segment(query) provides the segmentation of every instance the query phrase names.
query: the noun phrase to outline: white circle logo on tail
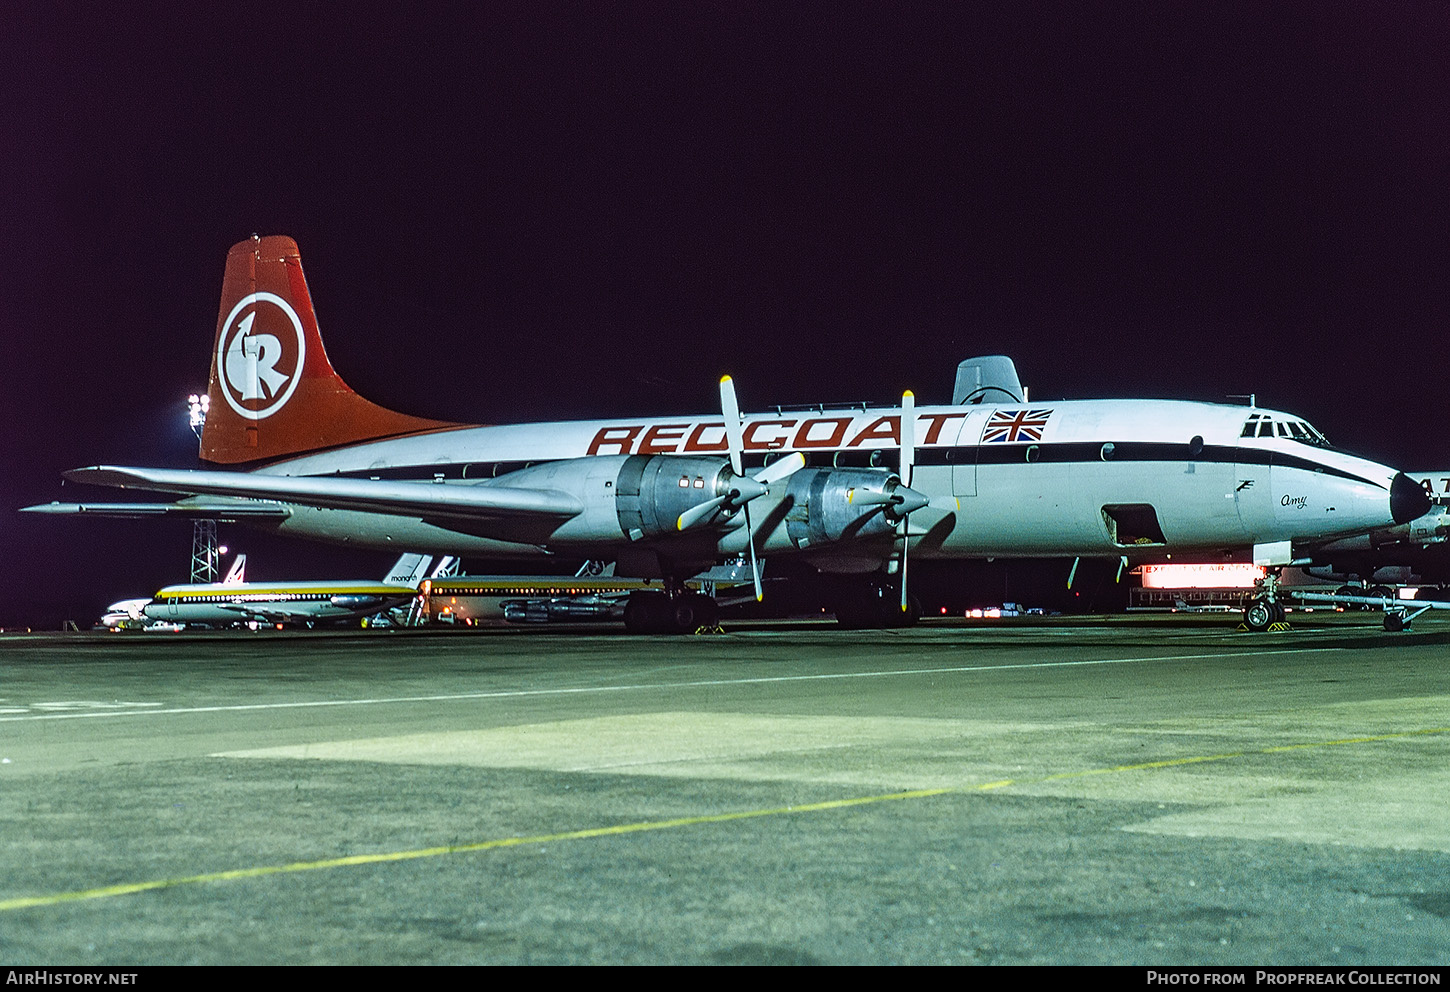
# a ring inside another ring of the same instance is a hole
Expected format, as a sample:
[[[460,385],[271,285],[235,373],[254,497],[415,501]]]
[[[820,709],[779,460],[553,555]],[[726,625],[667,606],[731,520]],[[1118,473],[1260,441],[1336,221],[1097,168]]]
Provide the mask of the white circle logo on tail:
[[[244,418],[259,420],[274,414],[288,402],[299,384],[305,360],[305,338],[299,316],[286,300],[272,293],[261,292],[248,295],[238,302],[226,319],[216,355],[218,377],[228,404]]]

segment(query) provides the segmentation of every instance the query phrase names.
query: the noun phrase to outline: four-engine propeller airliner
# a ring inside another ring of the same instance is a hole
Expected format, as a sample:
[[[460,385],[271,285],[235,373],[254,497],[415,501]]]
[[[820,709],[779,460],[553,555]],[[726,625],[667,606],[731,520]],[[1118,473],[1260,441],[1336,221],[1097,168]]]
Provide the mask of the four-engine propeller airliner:
[[[273,235],[241,242],[228,255],[209,383],[210,410],[201,439],[201,459],[217,468],[194,471],[96,466],[65,473],[73,481],[186,495],[179,503],[144,505],[153,512],[238,519],[284,534],[361,546],[493,559],[551,555],[616,561],[618,575],[661,578],[665,591],[635,594],[625,613],[634,631],[680,631],[713,621],[714,600],[685,588],[683,579],[727,558],[796,556],[825,572],[861,573],[860,594],[836,607],[842,622],[881,626],[914,614],[906,585],[908,558],[1123,557],[1136,562],[1249,548],[1262,565],[1291,563],[1297,544],[1393,526],[1422,516],[1430,504],[1422,487],[1391,468],[1334,449],[1300,417],[1255,407],[1166,400],[1026,401],[1010,360],[997,356],[961,363],[952,405],[918,407],[909,391],[897,407],[774,409],[741,417],[730,377],[722,378],[720,414],[483,426],[434,421],[387,410],[357,395],[334,371],[325,353],[295,241]],[[80,506],[54,504],[40,511],[83,512]]]

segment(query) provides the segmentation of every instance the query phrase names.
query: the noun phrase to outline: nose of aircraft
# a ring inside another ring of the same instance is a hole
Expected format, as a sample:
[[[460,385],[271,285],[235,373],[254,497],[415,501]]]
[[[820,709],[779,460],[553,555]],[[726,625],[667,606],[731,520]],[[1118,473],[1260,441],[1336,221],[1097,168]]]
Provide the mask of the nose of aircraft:
[[[1422,516],[1430,510],[1431,502],[1423,487],[1402,473],[1398,473],[1393,478],[1390,490],[1390,509],[1392,517],[1396,524],[1407,523]]]

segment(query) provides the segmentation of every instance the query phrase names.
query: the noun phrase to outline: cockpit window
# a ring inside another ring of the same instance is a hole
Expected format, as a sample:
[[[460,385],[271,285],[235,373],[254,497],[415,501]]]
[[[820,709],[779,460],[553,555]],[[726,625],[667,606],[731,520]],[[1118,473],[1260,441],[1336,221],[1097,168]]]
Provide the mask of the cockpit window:
[[[1320,432],[1311,425],[1306,422],[1300,422],[1295,425],[1303,428],[1306,436],[1302,438],[1304,443],[1325,448],[1331,448],[1332,446],[1328,439]]]
[[[1279,437],[1318,447],[1333,447],[1324,435],[1307,422],[1296,420],[1275,420],[1270,414],[1254,413],[1249,415],[1240,436],[1245,438],[1262,437]]]

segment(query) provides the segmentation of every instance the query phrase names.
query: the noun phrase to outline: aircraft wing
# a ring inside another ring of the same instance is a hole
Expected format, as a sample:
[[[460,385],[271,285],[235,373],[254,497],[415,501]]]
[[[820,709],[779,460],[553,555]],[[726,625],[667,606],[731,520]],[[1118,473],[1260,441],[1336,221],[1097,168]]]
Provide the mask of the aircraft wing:
[[[130,519],[166,516],[196,519],[208,519],[226,522],[269,520],[285,520],[292,512],[285,506],[278,503],[253,500],[212,500],[196,499],[172,503],[65,503],[55,502],[22,508],[20,512]]]
[[[248,604],[213,604],[219,609],[237,615],[237,622],[252,621],[271,624],[319,620],[315,614],[304,610],[287,610],[276,605]],[[328,618],[323,618],[320,622],[327,622]]]
[[[321,507],[406,516],[488,522],[529,519],[562,521],[580,513],[584,507],[578,498],[563,491],[515,487],[390,481],[329,477],[300,477],[212,471],[93,466],[63,473],[68,480],[100,485],[194,495],[236,496]]]

